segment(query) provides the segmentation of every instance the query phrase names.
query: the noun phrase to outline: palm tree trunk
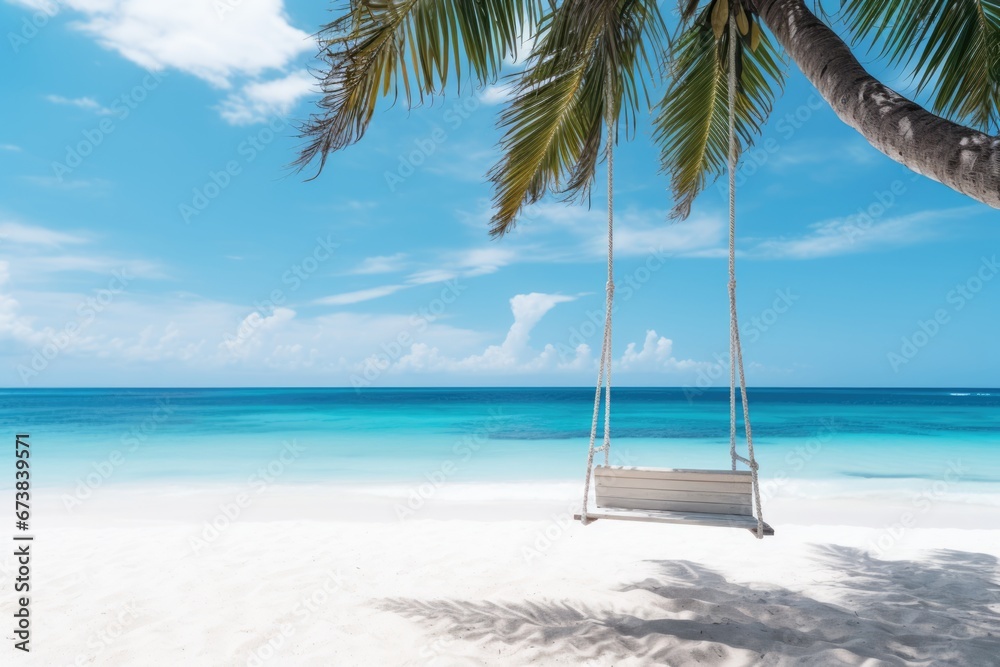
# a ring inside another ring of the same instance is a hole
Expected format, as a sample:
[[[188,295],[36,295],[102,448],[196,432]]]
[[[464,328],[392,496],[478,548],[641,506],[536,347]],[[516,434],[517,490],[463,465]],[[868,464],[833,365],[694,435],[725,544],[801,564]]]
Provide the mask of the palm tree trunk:
[[[845,43],[807,8],[803,0],[756,0],[764,22],[801,70],[842,120],[863,135],[870,144],[887,156],[913,170],[992,207],[1000,209],[1000,139],[939,117],[900,95],[871,76],[862,66]]]

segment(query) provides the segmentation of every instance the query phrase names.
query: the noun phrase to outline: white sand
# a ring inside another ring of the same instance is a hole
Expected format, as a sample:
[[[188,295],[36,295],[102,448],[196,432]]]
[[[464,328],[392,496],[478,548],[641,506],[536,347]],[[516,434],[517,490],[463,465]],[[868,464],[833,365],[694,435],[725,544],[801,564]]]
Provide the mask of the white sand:
[[[767,509],[778,536],[758,542],[746,531],[600,521],[586,528],[566,520],[572,485],[445,488],[404,522],[395,517],[395,505],[405,493],[392,488],[270,488],[254,497],[217,536],[191,549],[209,520],[225,525],[223,508],[243,491],[217,488],[211,491],[104,489],[71,513],[51,493],[37,505],[33,547],[32,654],[12,653],[12,548],[0,560],[0,614],[4,619],[3,665],[523,665],[1000,665],[1000,507],[935,502],[927,512],[915,512],[911,527],[886,530],[912,507],[905,501],[772,499]]]

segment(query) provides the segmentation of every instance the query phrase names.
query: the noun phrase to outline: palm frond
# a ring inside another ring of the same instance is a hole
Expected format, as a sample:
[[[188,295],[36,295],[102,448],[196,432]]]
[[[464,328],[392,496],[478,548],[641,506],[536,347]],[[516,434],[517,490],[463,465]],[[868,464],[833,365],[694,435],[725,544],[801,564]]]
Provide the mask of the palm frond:
[[[971,124],[984,131],[995,133],[1000,127],[1000,0],[912,0],[908,2],[886,2],[882,0],[844,0],[844,17],[857,40],[871,40],[890,63],[914,65],[918,92],[930,89],[934,112],[960,122]]]
[[[659,105],[654,124],[654,140],[660,145],[662,169],[669,175],[675,204],[671,217],[687,218],[696,196],[713,180],[725,171],[728,161],[728,114],[729,30],[724,30],[720,39],[716,39],[709,24],[710,4],[698,17],[684,26],[674,45],[674,57],[671,63],[671,82]],[[736,107],[736,125],[739,152],[752,145],[770,114],[776,93],[784,84],[783,61],[766,33],[762,31],[756,50],[749,49],[742,39],[738,39],[737,75],[739,79]]]
[[[319,32],[325,64],[321,85],[324,96],[319,103],[320,109],[304,126],[302,135],[309,140],[296,163],[302,168],[318,158],[321,171],[329,154],[357,142],[365,133],[379,100],[387,95],[397,99],[401,93],[408,107],[444,90],[452,74],[461,90],[464,63],[475,83],[481,85],[495,81],[505,57],[514,56],[524,33],[532,30],[548,0],[352,0],[343,14]]]
[[[613,127],[606,131],[616,131],[619,116],[624,115],[626,133],[634,127],[641,100],[655,72],[665,28],[655,0],[568,0],[541,19],[539,38],[526,70],[515,78],[513,99],[500,116],[499,126],[505,131],[500,143],[502,158],[488,173],[494,187],[494,215],[491,222],[491,234],[499,237],[511,230],[523,206],[537,201],[549,192],[561,193],[567,199],[587,197],[601,151],[608,87],[612,101]]]

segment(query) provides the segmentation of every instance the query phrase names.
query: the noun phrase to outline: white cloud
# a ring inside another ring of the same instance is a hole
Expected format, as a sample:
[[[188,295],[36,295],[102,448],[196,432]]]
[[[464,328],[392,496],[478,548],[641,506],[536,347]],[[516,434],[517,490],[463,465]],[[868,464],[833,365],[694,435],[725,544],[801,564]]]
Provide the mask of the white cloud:
[[[166,277],[162,266],[156,262],[139,259],[117,257],[97,252],[88,255],[79,251],[68,253],[65,246],[78,246],[91,244],[92,240],[83,234],[65,232],[40,226],[10,221],[0,222],[0,252],[9,258],[16,257],[15,269],[19,283],[43,281],[55,274],[71,272],[80,272],[111,276],[116,272],[124,272],[130,276],[151,279],[161,279]]]
[[[69,244],[79,244],[88,242],[84,237],[50,229],[44,227],[13,222],[2,222],[0,226],[0,242],[24,245],[59,246]]]
[[[174,69],[193,75],[218,88],[230,90],[237,88],[217,107],[225,120],[238,125],[260,122],[275,114],[287,114],[298,100],[309,93],[314,80],[305,70],[293,69],[299,58],[318,47],[309,33],[291,25],[282,0],[174,0],[170,2],[145,0],[13,0],[16,4],[54,16],[65,9],[74,17],[71,26],[132,62],[151,71]],[[50,101],[104,113],[108,112],[90,97],[68,98],[52,94]]]
[[[375,299],[387,296],[406,288],[406,285],[387,285],[377,287],[339,294],[321,298],[315,301],[319,304],[330,305],[346,305],[358,303]]]
[[[99,255],[60,255],[58,256],[35,256],[18,259],[18,270],[27,273],[46,274],[72,272],[81,272],[112,275],[114,271],[124,272],[132,276],[148,279],[161,279],[167,277],[158,263],[142,260],[123,259]]]
[[[496,272],[500,268],[514,262],[517,253],[512,249],[496,247],[486,248],[474,248],[448,254],[439,267],[414,272],[407,276],[405,284],[392,284],[373,287],[320,298],[314,303],[326,305],[349,305],[379,298],[416,286],[444,282],[459,278],[475,277]],[[392,272],[402,268],[405,252],[387,256],[380,256],[369,258],[349,273],[362,275]]]
[[[20,314],[20,302],[7,292],[10,279],[9,262],[0,260],[0,338],[8,337],[25,343],[32,344],[39,342],[44,334],[33,330],[31,319]]]
[[[755,259],[806,259],[857,253],[921,243],[940,237],[946,230],[945,223],[980,213],[982,208],[963,207],[888,217],[885,213],[897,197],[888,192],[883,201],[874,200],[855,214],[809,225],[807,233],[789,237],[769,238],[744,238],[739,241],[739,255]],[[605,211],[543,203],[529,208],[526,221],[505,247],[511,254],[511,261],[563,261],[604,260],[607,252],[607,235]],[[615,215],[615,257],[641,256],[651,252],[689,258],[723,258],[727,256],[724,219],[720,216],[695,214],[688,221],[669,222],[666,212],[646,209],[627,209]]]
[[[356,275],[370,275],[396,272],[401,270],[405,263],[406,253],[397,253],[392,255],[368,257],[348,273]]]
[[[512,97],[514,92],[514,88],[513,84],[508,83],[504,84],[498,84],[489,86],[482,90],[478,98],[482,104],[490,106],[507,103]]]
[[[234,358],[245,358],[253,351],[262,347],[264,336],[258,334],[276,331],[295,318],[296,312],[290,308],[278,307],[272,313],[266,316],[257,311],[253,311],[242,320],[238,326],[235,334],[228,335],[219,347]]]
[[[66,190],[82,190],[101,191],[107,189],[111,184],[111,182],[103,179],[80,179],[51,176],[30,175],[22,177],[25,181],[37,186],[55,189]]]
[[[575,297],[554,294],[530,293],[515,296],[509,300],[514,321],[501,345],[490,345],[481,353],[458,359],[452,359],[442,354],[438,348],[422,343],[412,345],[409,353],[401,357],[393,368],[398,371],[460,371],[467,372],[490,371],[523,371],[557,362],[558,356],[553,346],[546,346],[540,355],[533,354],[528,344],[531,332],[541,319],[558,304],[573,301]]]
[[[665,212],[660,216],[658,212],[651,215],[645,212],[625,211],[615,228],[615,253],[624,256],[640,256],[648,253],[653,249],[665,253],[683,256],[702,252],[717,245],[723,237],[723,229],[722,220],[716,216],[695,215],[685,221],[669,221]],[[604,236],[597,239],[593,251],[604,256],[607,251],[606,230]]]
[[[669,339],[659,336],[655,330],[647,330],[643,345],[641,349],[633,342],[628,345],[618,364],[622,370],[661,371],[683,371],[696,369],[711,364],[689,360],[678,360],[673,355],[673,342]]]
[[[767,161],[771,167],[778,170],[799,168],[806,165],[829,165],[833,160],[842,163],[836,168],[841,169],[844,162],[860,166],[870,165],[876,163],[883,157],[881,153],[864,141],[834,142],[825,141],[801,141],[769,157]]]
[[[597,360],[588,344],[580,342],[573,349],[564,344],[545,344],[539,351],[529,345],[532,332],[544,316],[558,304],[574,301],[575,297],[553,294],[531,293],[514,296],[510,301],[513,322],[502,344],[487,346],[483,352],[464,356],[453,356],[442,352],[441,348],[425,342],[414,343],[409,350],[385,371],[393,373],[521,374],[543,372],[575,372],[596,370]],[[712,363],[675,358],[672,341],[659,335],[653,330],[648,330],[641,348],[635,343],[629,343],[623,355],[615,363],[618,370],[648,373],[682,373],[710,367]],[[377,362],[376,355],[364,363],[371,364]]]
[[[504,262],[496,262],[498,267],[515,261],[560,262],[574,262],[600,260],[607,257],[607,219],[605,209],[545,202],[527,208],[521,221],[510,236],[502,241],[502,246],[490,248],[503,251]],[[630,208],[615,212],[615,252],[617,257],[645,256],[652,252],[687,257],[713,254],[723,239],[723,222],[719,216],[696,215],[685,221],[671,222],[666,210]],[[467,223],[481,228],[490,215],[489,209],[485,208],[468,217]]]
[[[298,56],[314,47],[309,35],[289,24],[282,0],[241,0],[237,2],[207,2],[203,0],[176,0],[169,2],[142,0],[65,0],[64,5],[83,14],[85,19],[74,24],[76,28],[94,37],[99,43],[141,66],[153,70],[172,68],[192,74],[219,87],[229,87],[231,78],[238,76],[256,77],[266,71],[283,69]]]
[[[747,252],[748,256],[769,259],[808,259],[841,255],[878,249],[910,245],[938,237],[942,233],[941,222],[961,218],[979,211],[973,207],[921,212],[887,219],[880,219],[879,212],[886,210],[880,203],[875,207],[855,215],[813,224],[809,233],[799,237],[761,240],[752,245]]]
[[[514,248],[494,246],[493,247],[475,248],[464,251],[456,258],[456,264],[466,276],[474,276],[492,273],[514,261],[518,257]]]
[[[60,4],[59,0],[8,0],[13,4],[22,6],[27,8],[44,12],[50,16],[56,15],[60,9]]]
[[[0,144],[0,150],[12,152],[19,152],[22,150],[21,147],[13,144]]]
[[[521,16],[518,37],[518,42],[516,46],[516,57],[510,55],[503,61],[509,65],[521,65],[528,59],[534,49],[538,30],[537,25],[533,24],[528,16]]]
[[[111,110],[101,105],[94,99],[90,97],[67,98],[59,95],[47,95],[45,99],[54,104],[68,106],[73,106],[82,109],[95,112],[100,115],[106,115],[112,113]]]
[[[246,84],[239,92],[230,94],[221,104],[218,109],[223,119],[234,125],[246,125],[265,121],[275,116],[286,116],[299,100],[315,90],[316,79],[305,70],[299,70],[281,78],[262,81],[257,81]]]
[[[407,282],[412,285],[421,285],[447,281],[462,277],[474,277],[494,273],[503,267],[515,262],[518,257],[515,248],[494,246],[473,248],[447,253],[437,267],[414,272],[407,277]]]
[[[158,295],[133,293],[130,284],[92,317],[82,318],[80,308],[95,292],[67,293],[24,292],[13,295],[6,262],[0,262],[0,339],[7,341],[12,360],[8,368],[8,382],[20,385],[24,366],[28,369],[41,346],[62,338],[58,355],[26,381],[33,386],[67,383],[92,384],[96,381],[141,382],[152,368],[163,382],[231,382],[234,375],[243,381],[265,383],[294,371],[293,381],[349,385],[357,378],[366,378],[374,384],[410,383],[427,374],[469,378],[559,373],[559,377],[590,381],[597,362],[588,343],[531,345],[538,325],[555,306],[575,300],[572,296],[538,293],[518,295],[509,300],[513,322],[500,344],[489,344],[489,335],[400,314],[377,315],[342,312],[303,318],[290,308],[281,307],[265,312],[247,306],[207,300],[188,294]],[[642,345],[629,344],[616,367],[645,373],[680,373],[706,364],[674,358],[670,341],[649,331]],[[80,325],[75,334],[65,335],[69,321]]]
[[[416,285],[429,284],[451,280],[459,276],[456,272],[448,269],[429,269],[414,273],[407,277],[408,283]]]
[[[525,349],[530,338],[530,332],[547,313],[558,304],[573,301],[575,297],[553,294],[531,293],[529,294],[517,295],[510,300],[511,309],[514,317],[514,321],[501,348],[508,351],[516,353]]]

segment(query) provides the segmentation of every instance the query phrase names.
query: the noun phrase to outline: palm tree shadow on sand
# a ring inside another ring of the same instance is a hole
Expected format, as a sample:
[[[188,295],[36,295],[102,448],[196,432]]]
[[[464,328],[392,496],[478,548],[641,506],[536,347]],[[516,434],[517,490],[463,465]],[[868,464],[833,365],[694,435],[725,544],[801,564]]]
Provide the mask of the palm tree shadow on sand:
[[[525,647],[533,659],[608,665],[627,660],[633,664],[708,665],[720,663],[769,666],[788,665],[1000,665],[1000,586],[997,582],[998,560],[990,555],[949,550],[934,551],[921,561],[875,560],[864,551],[840,546],[815,547],[817,562],[844,575],[823,585],[823,601],[780,587],[750,587],[730,582],[716,572],[689,561],[654,561],[659,574],[618,590],[620,601],[602,607],[569,600],[494,602],[487,601],[383,599],[382,608],[423,624],[450,646],[454,640],[492,646],[515,661]]]

